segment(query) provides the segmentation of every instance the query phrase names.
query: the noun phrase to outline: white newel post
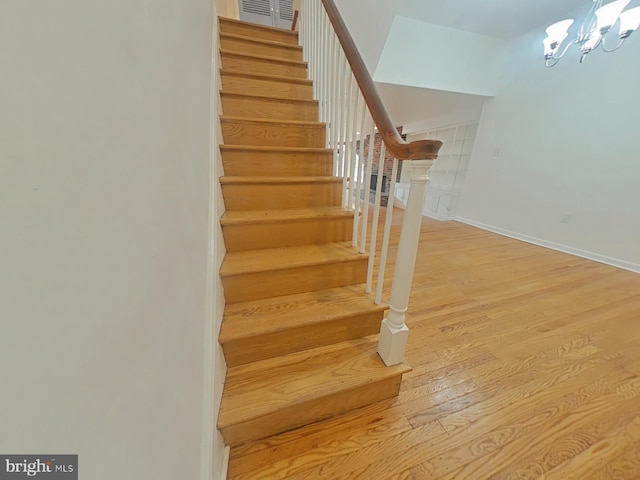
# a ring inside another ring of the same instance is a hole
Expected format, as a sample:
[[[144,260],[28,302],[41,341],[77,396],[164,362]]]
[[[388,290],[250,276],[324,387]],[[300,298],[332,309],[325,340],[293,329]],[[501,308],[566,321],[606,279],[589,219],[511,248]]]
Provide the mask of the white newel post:
[[[412,170],[410,189],[399,242],[392,285],[388,316],[382,321],[378,349],[378,353],[387,366],[395,365],[403,362],[409,332],[405,322],[405,312],[407,311],[417,254],[426,184],[428,179],[428,172],[434,160],[413,160],[411,164]],[[393,204],[393,199],[389,198],[391,209]]]

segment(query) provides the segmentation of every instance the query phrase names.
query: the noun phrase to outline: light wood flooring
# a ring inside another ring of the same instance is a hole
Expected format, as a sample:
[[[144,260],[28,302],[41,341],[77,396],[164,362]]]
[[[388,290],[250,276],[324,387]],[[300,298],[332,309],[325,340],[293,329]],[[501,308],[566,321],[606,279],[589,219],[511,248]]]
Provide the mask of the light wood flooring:
[[[407,322],[410,330],[407,360],[414,370],[404,377],[399,397],[377,403],[360,410],[232,449],[228,479],[259,479],[404,479],[565,479],[640,480],[640,275],[514,240],[456,222],[439,222],[425,218]],[[401,211],[395,211],[392,250],[398,241]],[[387,293],[392,272],[388,270]]]

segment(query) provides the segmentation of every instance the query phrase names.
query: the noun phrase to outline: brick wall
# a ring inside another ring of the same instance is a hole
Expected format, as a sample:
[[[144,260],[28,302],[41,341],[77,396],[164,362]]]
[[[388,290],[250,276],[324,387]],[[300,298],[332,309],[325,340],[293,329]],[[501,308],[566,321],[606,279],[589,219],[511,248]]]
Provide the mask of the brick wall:
[[[382,144],[382,140],[380,135],[376,133],[374,138],[373,145],[372,172],[372,183],[374,176],[381,171],[384,177],[383,191],[380,202],[381,206],[387,206],[388,202],[388,193],[390,189],[393,163],[393,157],[386,151],[382,170],[379,167]],[[365,167],[369,154],[370,134],[364,140],[364,161]],[[375,195],[373,191],[369,191],[369,203],[374,203],[375,199]],[[399,181],[402,167],[402,162],[398,164],[397,181]],[[402,127],[398,127],[398,132],[402,135]]]

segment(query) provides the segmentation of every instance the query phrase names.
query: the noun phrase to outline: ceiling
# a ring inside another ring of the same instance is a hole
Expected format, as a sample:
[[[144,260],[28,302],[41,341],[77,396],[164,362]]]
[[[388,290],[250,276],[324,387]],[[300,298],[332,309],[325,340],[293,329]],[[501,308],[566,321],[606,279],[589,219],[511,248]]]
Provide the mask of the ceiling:
[[[545,24],[550,24],[560,20],[573,10],[583,6],[586,15],[591,4],[590,0],[433,0],[400,0],[395,2],[396,8],[394,14],[475,33],[506,39],[512,39],[523,33]]]
[[[387,7],[387,15],[397,15],[457,29],[508,40],[514,39],[522,34],[537,28],[542,29],[547,25],[583,10],[587,13],[591,4],[590,0],[397,0]],[[399,125],[406,125],[414,122],[428,124],[432,121],[450,120],[454,124],[454,118],[478,118],[483,104],[486,97],[389,84],[375,83],[394,121]]]

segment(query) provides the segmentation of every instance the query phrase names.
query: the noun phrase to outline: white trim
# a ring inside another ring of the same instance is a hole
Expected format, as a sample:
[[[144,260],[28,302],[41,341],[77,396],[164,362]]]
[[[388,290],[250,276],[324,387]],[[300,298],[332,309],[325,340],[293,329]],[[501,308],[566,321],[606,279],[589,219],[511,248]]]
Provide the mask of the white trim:
[[[232,18],[237,19],[239,20],[240,16],[239,3],[239,1],[229,0],[227,0],[227,4],[229,4],[232,15]]]
[[[574,247],[553,242],[535,237],[511,231],[458,216],[454,220],[476,227],[529,243],[581,257],[637,273],[640,273],[640,264],[637,264],[623,260],[580,249]]]
[[[227,476],[230,457],[230,446],[227,446],[224,451],[224,455],[222,465],[220,480],[226,480]]]
[[[212,22],[210,104],[209,182],[208,257],[206,288],[205,323],[203,345],[204,352],[203,405],[200,476],[201,480],[216,480],[216,455],[214,449],[214,436],[217,435],[216,428],[217,413],[215,409],[215,373],[217,369],[215,345],[216,333],[215,311],[216,311],[215,287],[216,266],[215,262],[217,251],[214,226],[218,219],[215,184],[217,180],[217,146],[218,139],[216,127],[218,116],[218,24],[216,3],[212,1]]]

